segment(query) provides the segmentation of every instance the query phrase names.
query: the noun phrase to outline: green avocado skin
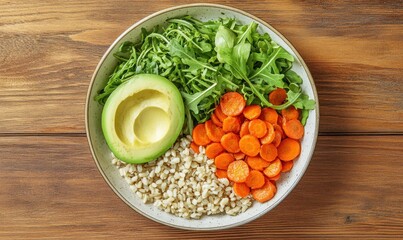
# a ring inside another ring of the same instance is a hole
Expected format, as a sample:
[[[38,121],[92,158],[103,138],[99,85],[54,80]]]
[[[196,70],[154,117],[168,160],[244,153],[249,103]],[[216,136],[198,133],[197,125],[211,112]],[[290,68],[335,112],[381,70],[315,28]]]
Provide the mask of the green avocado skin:
[[[185,111],[183,99],[177,87],[171,82],[165,78],[158,75],[150,74],[139,74],[134,76],[117,87],[108,98],[104,106],[102,113],[102,130],[107,144],[112,152],[118,159],[128,163],[139,164],[149,162],[156,159],[162,155],[170,148],[171,148],[181,133],[184,124],[185,116]],[[170,117],[170,126],[165,136],[156,143],[144,146],[130,145],[121,140],[116,131],[116,113],[121,103],[128,98],[143,90],[153,90],[162,93],[166,98],[169,103],[169,108],[168,112]]]

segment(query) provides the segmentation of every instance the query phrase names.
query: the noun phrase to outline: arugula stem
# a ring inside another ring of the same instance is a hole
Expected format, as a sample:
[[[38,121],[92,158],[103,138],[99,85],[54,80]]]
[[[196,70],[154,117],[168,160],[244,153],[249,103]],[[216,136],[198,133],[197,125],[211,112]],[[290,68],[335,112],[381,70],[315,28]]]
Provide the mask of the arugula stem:
[[[267,67],[272,64],[272,63],[276,58],[277,56],[280,52],[281,48],[280,47],[276,49],[273,55],[269,61],[260,68],[259,69],[257,72],[250,77],[252,79],[258,75]]]
[[[285,103],[281,105],[273,105],[271,106],[273,109],[280,110],[284,109],[290,106],[299,98],[302,93],[303,92],[299,92],[293,99],[289,100]]]
[[[235,89],[239,88],[239,86],[226,78],[222,75],[219,76],[225,81],[223,82],[225,82],[229,84],[234,87],[235,87]]]
[[[159,38],[163,40],[168,44],[169,44],[169,40],[162,35],[157,33],[153,33],[149,34],[146,38],[147,39],[150,37],[155,37]]]
[[[246,76],[244,79],[248,84],[254,93],[261,101],[264,105],[264,106],[271,107],[274,105],[272,104],[261,94],[260,93],[250,81]]]
[[[203,49],[198,45],[190,38],[185,34],[183,32],[176,29],[175,29],[171,30],[171,31],[167,33],[167,36],[174,32],[178,33],[180,35],[186,39],[186,40],[190,42],[200,50],[203,51]]]
[[[168,19],[167,22],[172,23],[177,23],[178,25],[182,25],[192,30],[196,30],[194,26],[192,26],[194,25],[185,20],[181,19]]]

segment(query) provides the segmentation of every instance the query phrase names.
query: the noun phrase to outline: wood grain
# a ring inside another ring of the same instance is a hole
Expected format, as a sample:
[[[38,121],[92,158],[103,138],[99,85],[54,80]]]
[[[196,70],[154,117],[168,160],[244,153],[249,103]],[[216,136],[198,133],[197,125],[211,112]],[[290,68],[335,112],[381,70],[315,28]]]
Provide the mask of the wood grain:
[[[87,88],[96,65],[108,47],[120,33],[137,21],[150,14],[166,8],[192,2],[188,0],[132,1],[79,0],[67,1],[0,1],[0,235],[0,239],[256,239],[280,238],[360,239],[403,239],[403,183],[401,179],[403,148],[403,83],[401,76],[403,69],[403,1],[345,1],[290,0],[204,1],[224,4],[244,10],[268,22],[289,39],[304,58],[315,80],[320,102],[320,135],[315,153],[307,172],[295,190],[274,210],[255,221],[231,230],[208,232],[182,231],[156,223],[138,214],[123,203],[105,183],[94,164],[85,138],[84,107]]]
[[[0,133],[84,133],[84,106],[87,89],[91,76],[98,62],[110,43],[130,25],[151,13],[169,7],[192,2],[188,1],[74,1],[57,2],[51,1],[0,1],[0,89]],[[286,36],[300,52],[310,68],[317,86],[321,107],[321,121],[320,132],[325,133],[334,133],[338,132],[353,133],[369,132],[382,133],[403,133],[403,82],[401,78],[403,67],[403,49],[400,44],[403,37],[403,5],[401,1],[314,1],[224,1],[220,3],[242,9],[261,18],[271,24]]]
[[[261,218],[243,226],[231,230],[208,232],[200,232],[184,231],[164,226],[147,219],[130,209],[111,191],[98,172],[92,159],[84,136],[69,137],[65,136],[49,136],[45,137],[0,137],[0,146],[2,158],[0,162],[0,239],[97,239],[102,238],[127,239],[203,239],[220,238],[231,239],[246,238],[251,239],[275,237],[292,238],[353,238],[358,237],[368,239],[392,237],[396,239],[403,236],[403,212],[401,206],[403,199],[403,185],[400,179],[403,168],[402,157],[403,136],[374,137],[340,136],[325,136],[319,137],[317,148],[307,172],[295,190],[275,209]]]

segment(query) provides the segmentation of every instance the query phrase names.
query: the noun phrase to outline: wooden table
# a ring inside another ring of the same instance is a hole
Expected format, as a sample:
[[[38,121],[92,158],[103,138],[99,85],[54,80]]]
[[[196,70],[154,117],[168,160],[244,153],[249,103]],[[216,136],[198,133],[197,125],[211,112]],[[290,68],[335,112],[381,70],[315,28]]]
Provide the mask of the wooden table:
[[[190,2],[186,1],[71,1],[0,1],[0,12],[0,239],[140,239],[219,238],[223,239],[280,237],[285,238],[403,238],[403,61],[403,1],[241,1],[222,1],[223,4],[239,8],[265,20],[285,35],[300,52],[312,72],[319,93],[321,118],[318,144],[308,171],[294,191],[275,209],[261,218],[243,226],[224,231],[206,232],[183,231],[158,224],[134,212],[116,196],[101,177],[92,159],[85,134],[84,119],[84,107],[87,88],[96,65],[111,42],[130,25],[153,12],[169,7]]]

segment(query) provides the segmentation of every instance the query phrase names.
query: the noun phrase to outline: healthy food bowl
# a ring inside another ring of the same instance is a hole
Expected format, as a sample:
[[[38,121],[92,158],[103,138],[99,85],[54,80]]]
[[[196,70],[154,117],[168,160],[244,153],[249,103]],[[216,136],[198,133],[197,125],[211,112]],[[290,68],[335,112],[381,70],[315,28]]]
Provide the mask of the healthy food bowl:
[[[316,145],[319,123],[319,103],[313,79],[304,61],[288,40],[267,23],[241,10],[216,4],[191,4],[170,8],[153,14],[136,23],[119,36],[106,52],[95,70],[88,91],[86,103],[86,131],[92,155],[101,174],[112,189],[125,203],[142,215],[157,222],[177,228],[196,230],[213,230],[234,227],[251,221],[267,213],[281,202],[295,187],[307,169]],[[182,83],[183,88],[175,89],[180,84],[171,79],[172,68],[167,67],[165,73],[158,69],[151,75],[139,75],[147,72],[141,61],[151,51],[160,51],[170,54],[167,59],[155,58],[146,63],[149,70],[157,62],[183,67],[181,75],[199,74],[200,81]],[[177,28],[162,36],[158,31],[151,35],[149,50],[145,50],[135,44],[148,35],[143,29],[150,31],[157,26],[167,27],[167,20]],[[105,89],[111,77],[118,71],[117,66],[127,67],[131,61],[131,72],[110,91]],[[197,35],[208,39],[212,30],[215,41],[202,42],[180,30],[195,28],[189,22],[203,27]],[[254,156],[265,165],[259,171],[250,162]],[[174,173],[179,185],[161,186],[161,182],[173,180]],[[265,114],[272,107],[276,117],[273,123]],[[192,184],[183,183],[181,176],[190,175]],[[150,179],[161,177],[157,183],[150,184]],[[296,118],[286,112],[293,107]],[[206,59],[202,57],[213,53],[217,55]],[[263,48],[270,56],[260,55]],[[153,101],[147,99],[145,93],[151,94]],[[198,99],[206,96],[215,98],[209,100]],[[198,57],[194,55],[199,49],[202,54]],[[214,79],[222,79],[221,83],[210,81]],[[220,135],[212,134],[218,127]],[[186,199],[188,193],[196,199]],[[209,142],[217,142],[208,149]],[[164,163],[172,168],[164,170]],[[171,40],[170,35],[175,35],[177,40]],[[241,128],[241,124],[246,126],[246,133]],[[154,194],[145,194],[144,188]],[[184,204],[189,206],[190,212],[184,208]],[[180,201],[173,198],[180,194]],[[133,55],[138,49],[141,54]],[[281,93],[277,95],[271,93],[276,91]],[[223,26],[215,27],[217,22]],[[251,170],[256,174],[252,178]],[[199,88],[200,93],[193,91]],[[125,53],[132,51],[130,56]],[[172,174],[172,179],[166,176]]]

